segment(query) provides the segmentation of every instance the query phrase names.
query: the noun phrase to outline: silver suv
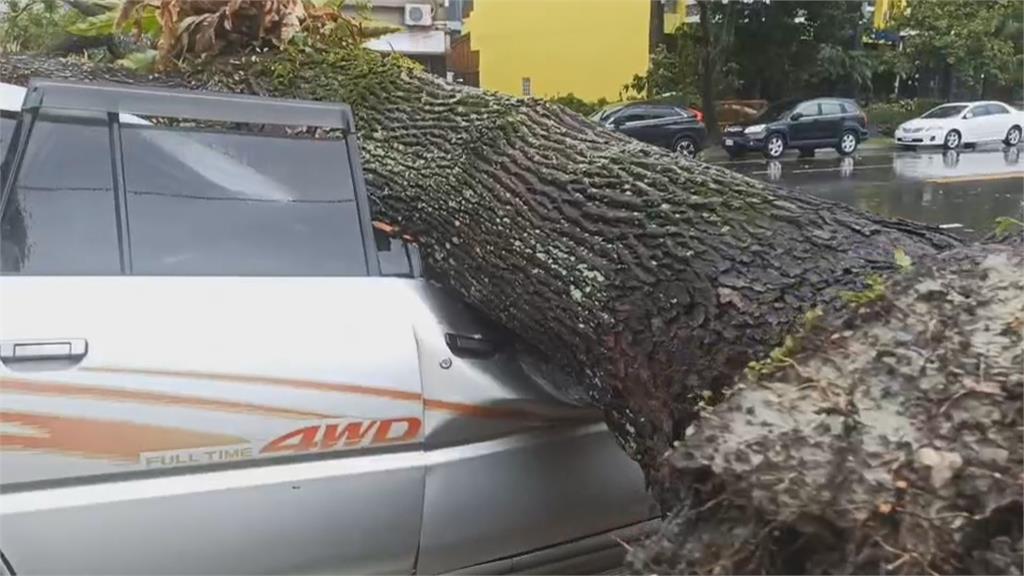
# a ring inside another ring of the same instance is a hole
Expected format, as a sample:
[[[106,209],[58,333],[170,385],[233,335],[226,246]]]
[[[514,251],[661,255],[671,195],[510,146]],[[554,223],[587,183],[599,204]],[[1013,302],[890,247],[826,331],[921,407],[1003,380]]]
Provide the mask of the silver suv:
[[[599,571],[615,565],[624,552],[618,541],[643,533],[655,513],[638,467],[622,453],[594,410],[559,395],[516,351],[508,337],[451,294],[423,280],[414,247],[375,231],[364,186],[351,112],[345,105],[36,80],[16,116],[5,115],[0,288],[0,548],[4,572],[100,574],[433,573],[463,570],[475,573]],[[318,138],[310,127],[326,128],[345,137]]]

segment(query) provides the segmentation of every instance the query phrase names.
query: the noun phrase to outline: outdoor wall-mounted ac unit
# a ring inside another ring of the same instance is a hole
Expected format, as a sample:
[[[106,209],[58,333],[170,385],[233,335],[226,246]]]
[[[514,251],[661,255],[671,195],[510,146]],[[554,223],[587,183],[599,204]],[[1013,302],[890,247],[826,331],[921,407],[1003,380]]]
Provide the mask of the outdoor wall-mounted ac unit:
[[[406,4],[404,8],[404,23],[408,26],[431,26],[433,23],[433,8],[431,4]]]

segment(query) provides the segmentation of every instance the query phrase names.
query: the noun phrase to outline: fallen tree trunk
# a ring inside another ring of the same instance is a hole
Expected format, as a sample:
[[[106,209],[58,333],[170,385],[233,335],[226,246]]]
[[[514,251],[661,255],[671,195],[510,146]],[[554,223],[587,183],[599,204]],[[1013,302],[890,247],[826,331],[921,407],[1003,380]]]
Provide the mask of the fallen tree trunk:
[[[701,402],[713,401],[749,363],[777,345],[796,320],[814,306],[835,307],[842,291],[863,289],[868,277],[897,270],[894,255],[900,250],[916,260],[959,245],[959,241],[929,226],[877,217],[843,205],[787,191],[616,135],[560,107],[452,85],[416,70],[407,60],[356,49],[330,50],[291,49],[271,56],[238,58],[160,78],[133,76],[126,71],[74,62],[7,56],[0,63],[0,74],[6,81],[25,82],[30,75],[156,83],[350,103],[354,109],[369,187],[382,216],[421,242],[430,275],[452,288],[566,370],[581,391],[604,409],[621,444],[652,474],[662,456],[690,425]]]
[[[846,313],[823,317],[789,347],[802,349],[786,358],[777,372],[749,378],[699,423],[668,460],[673,480],[673,508],[660,535],[632,552],[633,568],[660,573],[921,574],[929,573],[1022,574],[1022,536],[1024,351],[1021,334],[1024,329],[1024,255],[1019,246],[963,248],[921,264],[920,269],[869,295],[874,300]]]

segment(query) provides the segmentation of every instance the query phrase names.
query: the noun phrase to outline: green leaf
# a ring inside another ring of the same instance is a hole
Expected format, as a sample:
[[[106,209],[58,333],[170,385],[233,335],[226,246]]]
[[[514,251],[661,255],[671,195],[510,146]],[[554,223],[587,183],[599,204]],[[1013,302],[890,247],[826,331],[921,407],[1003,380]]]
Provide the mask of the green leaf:
[[[124,67],[139,72],[147,72],[153,69],[157,56],[157,50],[149,49],[144,51],[136,52],[130,54],[125,57],[115,61],[115,65]]]
[[[118,11],[111,11],[103,14],[82,19],[72,24],[65,29],[68,33],[79,36],[92,37],[111,35],[114,33],[114,24],[117,18]]]
[[[908,270],[913,267],[913,261],[902,248],[895,248],[894,255],[895,262],[902,272]]]
[[[1008,217],[997,217],[995,220],[996,224],[994,230],[994,234],[998,240],[1006,237],[1013,233],[1016,228],[1024,228],[1024,222]]]

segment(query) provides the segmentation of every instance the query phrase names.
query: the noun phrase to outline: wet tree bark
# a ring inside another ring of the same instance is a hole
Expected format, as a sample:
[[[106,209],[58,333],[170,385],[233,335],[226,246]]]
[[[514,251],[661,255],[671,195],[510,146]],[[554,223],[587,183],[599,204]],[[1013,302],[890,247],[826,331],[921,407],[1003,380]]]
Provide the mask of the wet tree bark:
[[[0,60],[0,78],[21,83],[33,75],[157,83],[350,103],[354,109],[369,187],[380,216],[419,240],[431,275],[510,329],[570,375],[574,394],[584,394],[603,408],[620,442],[661,486],[659,461],[692,422],[700,404],[713,401],[751,361],[773,348],[810,307],[838,307],[841,290],[861,290],[868,276],[895,271],[894,253],[899,248],[916,260],[960,244],[942,231],[923,225],[878,217],[842,205],[773,187],[721,168],[686,159],[607,131],[560,107],[455,86],[412,69],[406,60],[356,50],[316,51],[293,50],[273,57],[234,59],[174,76],[142,78],[111,68],[7,56]]]
[[[1024,338],[1024,251],[1017,247],[978,246],[956,250],[917,265],[911,273],[898,275],[874,301],[845,312],[821,317],[819,323],[799,335],[792,354],[775,373],[748,379],[704,418],[668,460],[673,487],[671,513],[660,534],[632,552],[633,569],[646,573],[843,574],[1020,574],[1024,572],[1022,539],[1024,464],[1021,430],[1024,423]]]

